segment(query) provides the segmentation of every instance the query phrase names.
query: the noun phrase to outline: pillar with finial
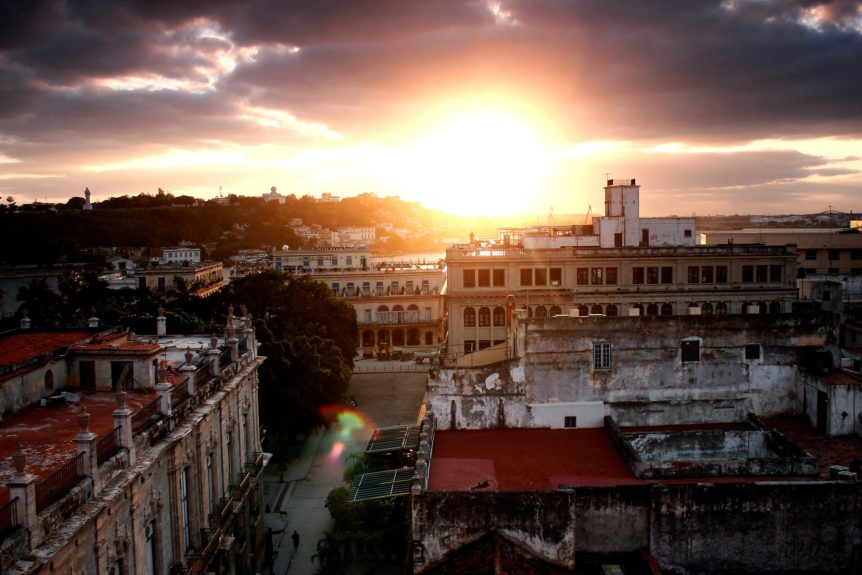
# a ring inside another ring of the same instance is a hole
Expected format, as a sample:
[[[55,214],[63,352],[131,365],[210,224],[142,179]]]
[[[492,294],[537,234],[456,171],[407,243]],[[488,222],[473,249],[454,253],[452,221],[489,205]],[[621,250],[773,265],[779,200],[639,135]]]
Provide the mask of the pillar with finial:
[[[115,396],[117,407],[112,413],[115,428],[119,428],[119,447],[127,450],[129,461],[129,466],[134,465],[136,460],[136,452],[134,444],[132,424],[132,410],[126,406],[127,393],[123,391],[118,391]]]
[[[36,484],[38,477],[34,474],[28,473],[26,467],[26,457],[20,442],[12,456],[15,473],[6,484],[9,489],[9,497],[13,502],[17,497],[17,518],[22,528],[29,529],[31,548],[35,548],[43,541],[44,533],[38,517],[36,499]]]
[[[99,479],[97,455],[96,442],[97,444],[97,435],[89,430],[90,415],[82,406],[77,417],[79,428],[79,432],[74,438],[76,445],[77,453],[83,457],[83,469],[84,475],[88,476],[92,482],[92,490],[93,496],[97,496],[101,489],[101,483]]]
[[[166,322],[165,311],[163,307],[159,306],[158,310],[158,314],[156,320],[157,326],[157,336],[166,336]]]
[[[29,311],[26,307],[22,309],[21,314],[22,316],[20,322],[20,329],[31,329],[31,320],[29,317]]]
[[[91,328],[98,328],[100,321],[96,315],[97,311],[94,307],[90,309],[90,316],[88,319],[88,326]]]

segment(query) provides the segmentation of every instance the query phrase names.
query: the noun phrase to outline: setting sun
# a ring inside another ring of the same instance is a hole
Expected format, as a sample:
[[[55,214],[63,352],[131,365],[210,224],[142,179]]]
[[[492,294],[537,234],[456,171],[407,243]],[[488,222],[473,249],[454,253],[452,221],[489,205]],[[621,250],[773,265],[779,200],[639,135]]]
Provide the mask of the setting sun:
[[[394,168],[398,177],[410,191],[409,195],[420,199],[427,205],[442,209],[451,213],[477,215],[497,215],[507,213],[517,213],[542,179],[546,168],[546,162],[537,132],[526,122],[514,116],[491,110],[480,110],[455,116],[432,127],[402,149],[399,165]]]

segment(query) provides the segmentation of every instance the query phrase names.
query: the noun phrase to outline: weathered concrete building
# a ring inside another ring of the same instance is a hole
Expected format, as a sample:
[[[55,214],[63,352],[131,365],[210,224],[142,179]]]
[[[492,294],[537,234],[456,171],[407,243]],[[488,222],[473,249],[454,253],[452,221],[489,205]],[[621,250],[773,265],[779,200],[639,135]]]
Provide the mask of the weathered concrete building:
[[[823,471],[828,463],[848,464],[853,454],[862,455],[862,440],[842,455],[846,460],[820,461],[781,432],[781,417],[768,424],[755,415],[789,416],[805,414],[816,424],[844,433],[853,432],[844,421],[861,417],[862,405],[836,397],[849,412],[845,418],[829,403],[821,424],[811,391],[818,386],[800,366],[814,372],[837,367],[837,326],[832,315],[801,307],[796,315],[781,315],[529,318],[524,310],[513,314],[506,361],[482,367],[432,370],[429,376],[428,402],[412,487],[413,564],[415,573],[570,573],[581,565],[598,563],[612,569],[629,563],[647,569],[651,561],[667,573],[789,572],[844,572],[862,567],[862,482],[845,467]]]
[[[506,306],[525,309],[529,317],[552,317],[557,315],[652,316],[766,314],[788,313],[796,296],[796,252],[793,246],[774,246],[733,244],[697,246],[693,218],[640,218],[638,211],[639,186],[632,180],[609,180],[605,189],[606,216],[594,218],[592,225],[545,228],[537,230],[501,230],[499,239],[454,245],[447,250],[447,288],[448,354],[456,357],[503,344],[507,334]]]
[[[6,405],[8,415],[0,425],[0,569],[3,573],[124,574],[211,573],[253,573],[261,568],[265,559],[261,486],[258,481],[265,462],[260,446],[257,369],[264,358],[257,356],[251,318],[230,315],[223,337],[130,338],[128,333],[115,331],[78,335],[78,340],[61,347],[46,333],[41,348],[34,340],[29,350],[35,361],[12,365],[13,376],[2,383],[28,381],[29,372],[37,374],[40,401],[22,407],[18,398]],[[0,338],[0,359],[27,334],[20,332]],[[48,369],[55,375],[51,386],[45,381]]]

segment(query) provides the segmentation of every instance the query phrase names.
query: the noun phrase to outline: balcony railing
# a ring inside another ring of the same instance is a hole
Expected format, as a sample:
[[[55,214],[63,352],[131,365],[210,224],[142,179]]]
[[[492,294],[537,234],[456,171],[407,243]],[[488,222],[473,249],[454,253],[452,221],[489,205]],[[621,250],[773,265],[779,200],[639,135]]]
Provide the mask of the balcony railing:
[[[0,506],[0,541],[3,538],[20,525],[17,515],[17,508],[18,498],[16,497],[2,506]]]
[[[142,409],[132,416],[132,425],[133,433],[137,434],[148,428],[158,420],[159,416],[159,400],[158,398],[141,408]]]
[[[121,426],[118,426],[97,441],[96,447],[97,459],[97,464],[100,465],[112,457],[120,448],[120,438]]]
[[[175,407],[190,397],[189,388],[189,384],[188,380],[184,380],[179,384],[175,385],[171,391],[171,403],[172,407]]]
[[[84,468],[84,453],[82,452],[71,459],[58,470],[36,483],[36,508],[38,512],[60,499],[67,493],[85,477]]]

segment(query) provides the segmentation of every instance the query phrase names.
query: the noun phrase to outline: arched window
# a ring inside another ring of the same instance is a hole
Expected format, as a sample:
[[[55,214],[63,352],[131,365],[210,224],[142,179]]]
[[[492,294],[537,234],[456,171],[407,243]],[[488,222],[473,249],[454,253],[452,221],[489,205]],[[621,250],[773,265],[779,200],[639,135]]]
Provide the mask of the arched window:
[[[485,307],[481,307],[478,311],[478,325],[481,327],[486,327],[490,326],[490,312],[489,308]]]
[[[579,316],[586,316],[590,313],[587,306],[582,304],[578,306],[578,312]]]
[[[770,303],[769,309],[769,313],[774,315],[782,313],[781,312],[781,302],[777,301],[774,301]]]
[[[377,337],[378,343],[389,343],[390,339],[390,334],[388,330],[384,329],[378,331],[378,333]]]
[[[602,315],[603,313],[602,306],[598,304],[594,304],[590,310],[590,313],[593,314],[598,315]]]
[[[407,330],[407,346],[413,346],[420,345],[420,337],[419,330],[415,328],[412,328]]]
[[[407,307],[406,318],[408,322],[415,322],[419,321],[420,315],[420,311],[418,305],[412,304]]]
[[[743,302],[742,307],[741,313],[745,315],[745,314],[749,314],[749,307],[753,305],[752,304],[751,302],[745,301],[747,302]]]
[[[554,305],[550,307],[549,313],[551,317],[555,316],[563,314],[562,313],[562,311],[560,307],[556,305]]]
[[[705,315],[713,315],[714,311],[713,306],[713,304],[709,302],[706,302],[702,304],[702,314]]]
[[[464,327],[475,327],[476,323],[476,313],[473,307],[467,307],[464,311]]]
[[[52,390],[54,386],[54,376],[52,370],[48,369],[45,373],[44,378],[44,386],[46,390]]]
[[[493,326],[505,326],[505,308],[498,306],[494,308],[493,315]]]
[[[716,315],[727,315],[728,311],[727,304],[723,302],[718,302],[715,307],[715,311]]]
[[[377,323],[389,323],[389,309],[386,305],[382,305],[377,308]]]
[[[433,345],[434,341],[433,340],[433,332],[429,331],[426,331],[424,335],[425,335],[425,345]]]
[[[396,323],[403,323],[405,319],[404,308],[400,305],[394,305],[391,312],[392,320]]]
[[[547,310],[544,306],[540,305],[536,307],[535,312],[535,317],[538,318],[543,318],[547,317]]]
[[[758,305],[759,312],[761,315],[765,315],[767,313],[768,309],[768,305],[764,302],[759,302]]]
[[[659,310],[658,305],[654,303],[651,303],[647,305],[646,310],[646,315],[649,316],[654,316],[658,315]]]
[[[393,340],[392,342],[393,346],[401,346],[405,345],[405,335],[403,329],[394,329],[392,335]]]
[[[364,330],[362,336],[362,345],[365,347],[370,347],[375,345],[375,341],[374,332],[370,330]]]
[[[618,314],[618,309],[616,305],[614,304],[610,304],[606,307],[605,312],[606,316],[613,317],[617,316]]]

